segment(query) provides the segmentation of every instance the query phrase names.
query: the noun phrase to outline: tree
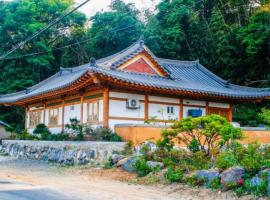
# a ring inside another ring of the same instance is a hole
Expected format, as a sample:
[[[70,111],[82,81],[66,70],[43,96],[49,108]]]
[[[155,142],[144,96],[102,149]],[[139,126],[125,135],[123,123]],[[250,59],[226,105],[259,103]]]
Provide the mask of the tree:
[[[92,55],[99,58],[102,57],[107,56],[122,50],[134,42],[139,38],[142,33],[143,24],[138,18],[138,11],[133,4],[125,4],[120,0],[114,0],[111,4],[112,11],[106,12],[100,12],[91,18],[92,25],[88,33],[90,38],[92,38],[91,45],[92,51]]]
[[[232,146],[236,141],[242,138],[242,132],[240,128],[234,128],[225,118],[218,115],[211,115],[195,118],[188,117],[180,121],[175,122],[171,127],[171,129],[165,130],[162,134],[162,139],[158,143],[159,145],[164,147],[170,150],[176,143],[183,144],[188,147],[189,146],[196,141],[197,145],[198,145],[200,150],[205,151],[207,155],[212,155],[214,151],[218,150],[221,147],[225,146],[228,148]]]

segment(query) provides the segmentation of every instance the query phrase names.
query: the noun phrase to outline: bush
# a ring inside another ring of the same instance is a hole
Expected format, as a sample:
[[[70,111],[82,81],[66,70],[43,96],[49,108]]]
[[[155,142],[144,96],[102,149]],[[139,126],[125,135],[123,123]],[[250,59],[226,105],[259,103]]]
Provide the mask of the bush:
[[[94,140],[109,141],[118,142],[122,141],[122,138],[115,133],[110,129],[109,128],[99,127],[100,128],[96,128],[91,134],[92,135]]]
[[[45,124],[38,124],[34,130],[33,133],[40,136],[41,140],[50,140],[51,133]]]
[[[158,146],[168,151],[172,150],[175,142],[182,143],[189,147],[195,148],[197,146],[195,150],[199,149],[206,152],[206,154],[212,156],[214,151],[222,146],[229,148],[235,143],[235,141],[242,138],[242,132],[240,128],[235,128],[223,117],[213,114],[215,115],[211,115],[195,118],[188,117],[182,120],[176,122],[172,125],[170,130],[164,130],[162,134],[162,139],[157,142]]]
[[[38,140],[40,139],[36,136],[27,132],[25,129],[24,131],[23,131],[20,133],[16,134],[16,139],[21,140]]]
[[[139,177],[142,177],[147,175],[151,172],[151,168],[147,165],[147,162],[145,158],[143,157],[139,157],[136,162],[135,162],[133,167],[134,167],[135,170]]]
[[[122,153],[125,155],[131,155],[133,152],[133,146],[134,146],[132,141],[129,141],[125,144],[124,149]]]
[[[192,139],[188,146],[188,149],[192,152],[194,153],[200,151],[200,148],[199,143],[196,139]]]
[[[221,153],[217,156],[215,164],[218,169],[224,170],[230,167],[234,166],[238,164],[237,159],[234,153],[230,152],[225,152]]]
[[[182,181],[183,177],[183,173],[182,169],[176,168],[172,166],[170,166],[165,173],[164,176],[167,181],[171,183],[174,182],[178,182]]]

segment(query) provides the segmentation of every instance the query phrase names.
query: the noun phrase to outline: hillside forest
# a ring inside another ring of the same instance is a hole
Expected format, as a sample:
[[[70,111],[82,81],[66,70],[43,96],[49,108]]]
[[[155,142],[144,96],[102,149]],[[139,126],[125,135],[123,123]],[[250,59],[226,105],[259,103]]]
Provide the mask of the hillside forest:
[[[143,35],[146,45],[159,57],[184,60],[195,60],[199,59],[201,63],[216,74],[232,83],[253,87],[270,87],[270,0],[161,0],[154,10],[139,10],[132,4],[128,4],[120,0],[112,0],[109,11],[101,11],[90,17],[77,11],[70,15],[59,23],[5,58],[0,60],[0,95],[25,89],[43,80],[57,72],[62,67],[74,67],[89,62],[90,57],[101,58],[122,50],[137,40]],[[73,0],[14,0],[12,1],[0,1],[0,54],[2,54],[52,21],[76,5]],[[261,108],[270,106],[265,101],[255,104],[247,103],[235,106],[234,111],[234,120],[239,122],[243,125],[255,126],[261,123],[259,115]],[[12,125],[15,131],[20,131],[24,126],[24,112],[23,108],[6,107],[0,106],[0,119]]]

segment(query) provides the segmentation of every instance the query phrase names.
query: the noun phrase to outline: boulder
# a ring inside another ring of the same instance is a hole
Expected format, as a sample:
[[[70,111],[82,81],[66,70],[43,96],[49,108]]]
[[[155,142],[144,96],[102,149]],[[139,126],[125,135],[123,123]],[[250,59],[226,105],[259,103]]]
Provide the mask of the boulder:
[[[164,164],[162,162],[148,161],[146,162],[148,163],[146,163],[149,168],[160,168],[160,169],[164,168]]]
[[[135,147],[135,153],[139,155],[142,155],[146,153],[145,151],[147,148],[148,152],[153,152],[157,150],[158,149],[157,145],[153,142],[149,141],[146,141],[144,142],[140,145]]]
[[[120,160],[124,159],[126,157],[124,155],[114,154],[111,156],[113,164],[117,164]]]
[[[245,173],[245,169],[242,167],[241,167],[235,166],[237,167],[232,167],[226,170],[221,173],[221,183],[226,187],[231,186],[242,185],[244,182],[243,178]]]
[[[135,172],[134,165],[137,161],[139,159],[136,157],[132,157],[125,159],[125,160],[122,165],[122,169],[126,171],[131,173],[134,172]],[[119,163],[121,161],[120,159]]]
[[[253,177],[250,181],[250,186],[253,187],[257,187],[261,186],[262,182],[262,178],[261,178],[257,175]]]
[[[210,169],[208,170],[199,170],[195,172],[195,176],[197,179],[207,181],[205,182],[210,183],[215,179],[220,177],[220,174],[218,170],[214,169]]]

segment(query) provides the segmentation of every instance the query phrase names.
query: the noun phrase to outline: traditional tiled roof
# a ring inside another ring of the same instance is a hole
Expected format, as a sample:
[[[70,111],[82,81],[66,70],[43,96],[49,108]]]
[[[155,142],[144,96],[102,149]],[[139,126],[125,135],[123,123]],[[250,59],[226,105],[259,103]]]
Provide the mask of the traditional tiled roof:
[[[122,51],[108,57],[97,60],[94,64],[87,64],[73,68],[62,68],[58,73],[34,86],[29,88],[26,90],[11,94],[4,95],[0,95],[0,103],[14,103],[49,92],[68,87],[87,73],[90,73],[112,78],[115,80],[123,81],[127,83],[145,86],[153,87],[158,89],[180,91],[197,93],[195,94],[211,95],[235,99],[264,99],[270,97],[270,89],[245,87],[232,84],[220,78],[208,70],[197,61],[183,61],[159,58],[154,55],[145,45],[143,41],[139,41]],[[156,76],[125,71],[117,69],[117,67],[144,51],[145,52],[163,69],[169,74],[166,77]]]

